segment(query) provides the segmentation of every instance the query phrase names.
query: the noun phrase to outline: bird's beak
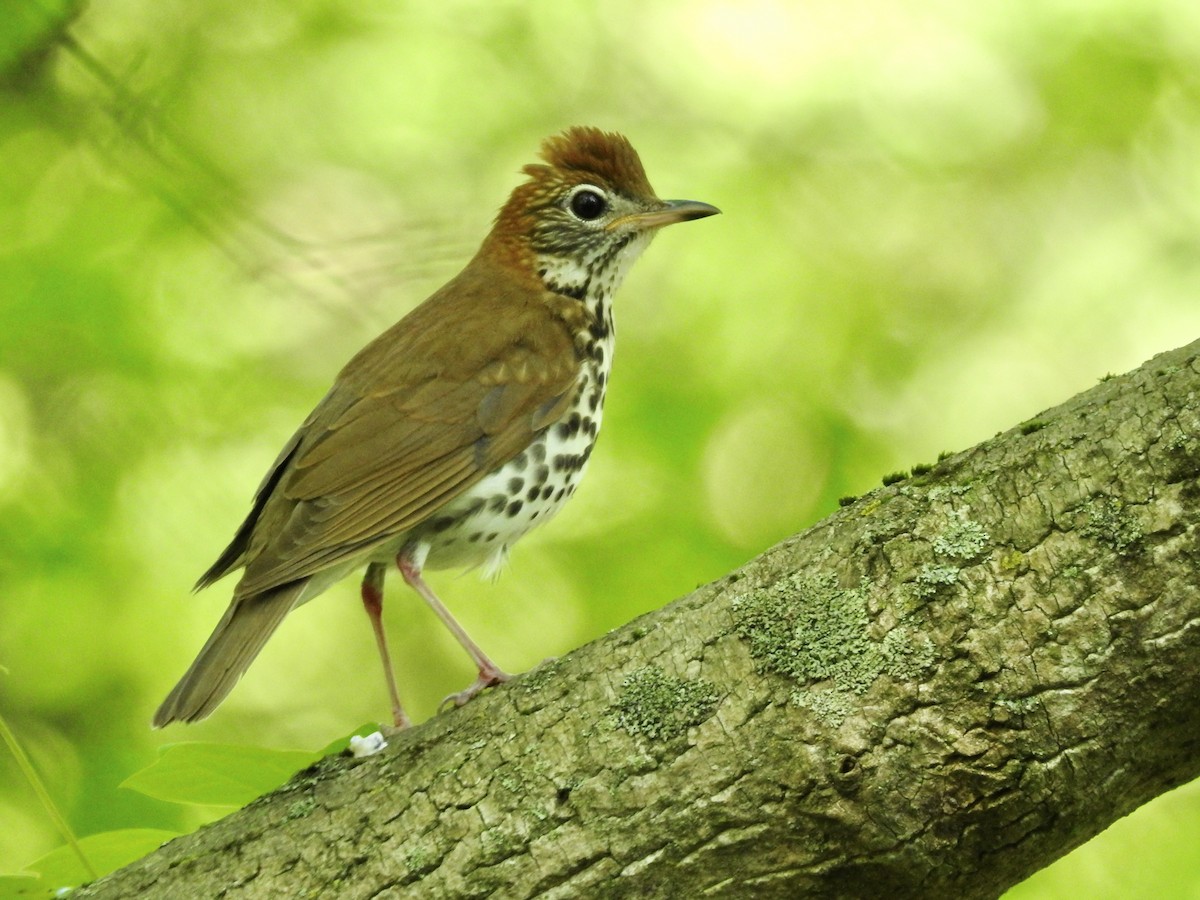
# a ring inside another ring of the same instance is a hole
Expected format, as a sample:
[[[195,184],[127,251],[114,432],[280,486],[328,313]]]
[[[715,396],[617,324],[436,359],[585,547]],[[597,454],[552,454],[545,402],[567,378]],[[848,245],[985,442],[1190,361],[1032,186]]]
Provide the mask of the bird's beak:
[[[658,208],[621,217],[608,225],[609,230],[632,227],[638,230],[646,230],[658,228],[670,224],[702,218],[720,213],[719,209],[709,204],[697,201],[685,200],[662,201],[662,205]]]

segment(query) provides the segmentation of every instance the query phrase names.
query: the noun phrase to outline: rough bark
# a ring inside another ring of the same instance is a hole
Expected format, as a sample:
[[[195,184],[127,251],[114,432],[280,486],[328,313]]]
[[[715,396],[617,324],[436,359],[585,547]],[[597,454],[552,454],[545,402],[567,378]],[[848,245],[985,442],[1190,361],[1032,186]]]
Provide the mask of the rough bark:
[[[330,757],[267,797],[74,894],[78,897],[838,897],[992,898],[1139,805],[1200,772],[1200,592],[1197,587],[1200,445],[1199,343],[1161,357],[902,482],[872,492],[719,581],[393,740],[385,753],[364,760]]]

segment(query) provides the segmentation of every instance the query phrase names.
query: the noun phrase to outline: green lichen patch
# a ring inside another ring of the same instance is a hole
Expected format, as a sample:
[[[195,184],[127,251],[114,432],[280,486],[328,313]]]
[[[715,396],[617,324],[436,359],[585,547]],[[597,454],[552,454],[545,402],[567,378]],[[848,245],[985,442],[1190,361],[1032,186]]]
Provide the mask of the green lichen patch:
[[[826,574],[810,577],[795,573],[769,587],[736,597],[731,602],[737,634],[748,643],[751,655],[758,661],[760,669],[784,675],[802,683],[831,679],[846,689],[862,692],[882,668],[877,663],[878,645],[869,636],[863,589],[843,590],[838,587],[836,576]]]
[[[317,806],[317,802],[311,797],[307,797],[296,801],[288,806],[285,818],[289,820],[306,817],[316,810]]]
[[[956,566],[941,566],[930,564],[923,564],[915,579],[915,589],[917,596],[926,599],[934,596],[941,588],[955,584],[962,569]]]
[[[709,718],[719,702],[719,695],[715,685],[702,679],[682,679],[666,674],[661,668],[651,665],[635,670],[624,679],[620,696],[615,707],[616,723],[630,734],[657,740],[667,740],[685,734],[688,728],[700,724]]]
[[[933,665],[936,659],[936,652],[932,641],[926,636],[915,633],[911,628],[902,625],[894,628],[885,635],[882,642],[882,652],[884,663],[884,671],[893,678],[902,681],[910,681],[918,677]]]
[[[882,641],[871,637],[865,587],[842,589],[832,574],[811,576],[795,573],[774,584],[731,599],[736,634],[746,642],[761,671],[783,675],[803,687],[820,681],[831,684],[816,691],[793,691],[791,702],[813,710],[823,721],[839,725],[853,705],[853,697],[862,694],[885,672],[907,680],[933,661],[934,650],[928,639],[918,638],[908,626],[896,626]]]
[[[561,660],[557,658],[551,658],[544,661],[523,676],[520,682],[521,687],[529,691],[538,691],[544,688],[547,684],[560,679],[560,672]]]
[[[1025,696],[1027,697],[1009,698],[1002,697],[996,701],[996,705],[1010,713],[1017,715],[1024,715],[1034,711],[1040,706],[1040,701],[1035,697]]]
[[[946,529],[934,539],[933,546],[934,551],[941,556],[960,561],[966,561],[978,558],[986,549],[990,541],[990,535],[982,526],[971,520],[963,512],[953,512]]]
[[[1141,525],[1125,508],[1123,503],[1119,499],[1110,497],[1089,500],[1084,507],[1086,519],[1081,529],[1081,534],[1109,546],[1119,554],[1124,554],[1134,550],[1144,535]]]
[[[1025,555],[1018,550],[1014,549],[1007,553],[1000,559],[999,564],[1000,570],[1004,572],[1011,572],[1023,568],[1026,564]]]
[[[435,868],[440,861],[440,857],[433,853],[427,847],[418,845],[408,849],[402,856],[402,864],[407,872],[413,876],[425,874]]]
[[[804,690],[796,689],[790,696],[790,701],[794,706],[810,710],[817,719],[832,727],[839,727],[854,709],[853,694],[833,689],[812,689]]]

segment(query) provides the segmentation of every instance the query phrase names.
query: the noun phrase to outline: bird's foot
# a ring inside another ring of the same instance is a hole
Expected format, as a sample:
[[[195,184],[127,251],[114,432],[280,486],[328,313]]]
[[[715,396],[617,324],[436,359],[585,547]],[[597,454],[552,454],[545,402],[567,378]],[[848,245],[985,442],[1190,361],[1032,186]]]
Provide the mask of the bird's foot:
[[[486,688],[509,681],[512,676],[493,666],[489,668],[481,668],[475,681],[462,691],[450,694],[442,700],[439,706],[439,713],[451,707],[459,707],[463,706]]]
[[[393,710],[393,720],[392,724],[387,724],[381,723],[379,727],[380,732],[386,737],[395,735],[411,726],[412,722],[401,709],[398,713]]]

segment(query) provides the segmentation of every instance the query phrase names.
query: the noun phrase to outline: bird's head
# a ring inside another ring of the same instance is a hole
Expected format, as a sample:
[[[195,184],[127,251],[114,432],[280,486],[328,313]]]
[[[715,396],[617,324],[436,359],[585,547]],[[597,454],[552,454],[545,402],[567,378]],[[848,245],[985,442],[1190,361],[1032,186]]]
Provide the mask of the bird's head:
[[[515,189],[498,216],[491,236],[519,253],[551,289],[568,294],[588,293],[589,286],[600,286],[611,296],[628,268],[661,226],[718,214],[718,208],[694,200],[659,200],[649,182],[637,153],[624,136],[590,127],[575,127],[544,141],[540,154],[544,162],[524,167],[529,180]]]

